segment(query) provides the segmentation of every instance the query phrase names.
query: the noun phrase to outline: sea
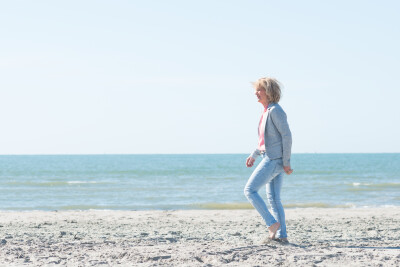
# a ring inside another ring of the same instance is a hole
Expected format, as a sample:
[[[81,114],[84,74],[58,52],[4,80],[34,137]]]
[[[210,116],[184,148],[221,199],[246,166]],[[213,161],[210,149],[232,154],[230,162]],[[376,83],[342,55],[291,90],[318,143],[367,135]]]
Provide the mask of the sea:
[[[46,210],[86,210],[90,209],[131,210],[221,209],[245,209],[252,208],[243,193],[244,187],[254,168],[246,168],[245,163],[248,154],[180,154],[136,155],[0,155],[0,210],[13,211]],[[309,207],[324,208],[385,207],[400,206],[400,154],[292,154],[291,164],[294,171],[292,175],[285,175],[281,195],[285,208],[305,208]],[[265,200],[265,187],[258,192]]]

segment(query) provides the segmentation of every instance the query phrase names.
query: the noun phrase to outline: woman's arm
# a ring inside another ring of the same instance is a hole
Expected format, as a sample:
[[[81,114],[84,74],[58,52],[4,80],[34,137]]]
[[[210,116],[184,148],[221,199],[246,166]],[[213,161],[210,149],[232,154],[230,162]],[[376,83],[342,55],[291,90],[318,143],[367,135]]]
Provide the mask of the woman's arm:
[[[285,167],[289,167],[288,170],[290,170],[290,159],[291,155],[292,137],[290,129],[287,120],[287,118],[286,114],[280,106],[279,106],[271,110],[270,114],[274,124],[281,135],[282,139],[282,147],[283,153],[282,157],[283,161],[283,166]],[[286,170],[285,168],[285,172],[288,173]]]
[[[255,159],[259,156],[261,155],[260,151],[257,147],[250,155],[250,158],[251,156],[254,160]]]
[[[246,166],[248,167],[252,167],[254,163],[256,158],[260,155],[260,151],[257,149],[255,149],[246,160]]]

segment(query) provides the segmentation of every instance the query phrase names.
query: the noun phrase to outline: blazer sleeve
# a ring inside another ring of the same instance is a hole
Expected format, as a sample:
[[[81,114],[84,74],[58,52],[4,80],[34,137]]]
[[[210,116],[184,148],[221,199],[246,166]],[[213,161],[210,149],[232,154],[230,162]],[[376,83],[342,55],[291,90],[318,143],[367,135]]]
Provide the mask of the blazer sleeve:
[[[282,139],[282,152],[283,166],[290,166],[291,151],[292,143],[292,135],[287,121],[287,117],[285,112],[284,112],[282,108],[274,108],[271,112],[270,114],[273,122],[275,126],[281,135]]]
[[[260,154],[260,150],[259,149],[255,149],[250,155],[252,158],[256,159]]]

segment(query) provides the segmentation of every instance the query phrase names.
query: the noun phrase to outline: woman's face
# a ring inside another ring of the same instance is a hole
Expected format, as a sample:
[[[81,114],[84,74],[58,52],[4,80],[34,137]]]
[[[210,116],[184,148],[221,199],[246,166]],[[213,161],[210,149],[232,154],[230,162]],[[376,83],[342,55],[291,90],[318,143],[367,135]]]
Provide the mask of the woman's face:
[[[268,98],[266,94],[266,92],[262,87],[258,87],[255,92],[256,97],[257,95],[258,101],[258,102],[264,105],[267,103],[268,103]]]

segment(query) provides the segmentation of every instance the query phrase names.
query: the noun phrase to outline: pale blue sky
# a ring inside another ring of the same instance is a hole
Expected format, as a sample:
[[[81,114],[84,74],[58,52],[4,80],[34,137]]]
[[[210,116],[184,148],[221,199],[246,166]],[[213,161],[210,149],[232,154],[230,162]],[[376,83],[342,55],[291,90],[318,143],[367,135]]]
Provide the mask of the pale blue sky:
[[[0,5],[0,108],[1,115],[0,154],[161,153],[250,153],[257,144],[257,125],[262,109],[253,93],[250,82],[264,76],[275,76],[284,86],[281,104],[286,111],[293,135],[293,153],[312,152],[400,152],[400,131],[399,114],[400,84],[398,75],[400,66],[399,1],[98,1],[70,1],[3,1]]]

